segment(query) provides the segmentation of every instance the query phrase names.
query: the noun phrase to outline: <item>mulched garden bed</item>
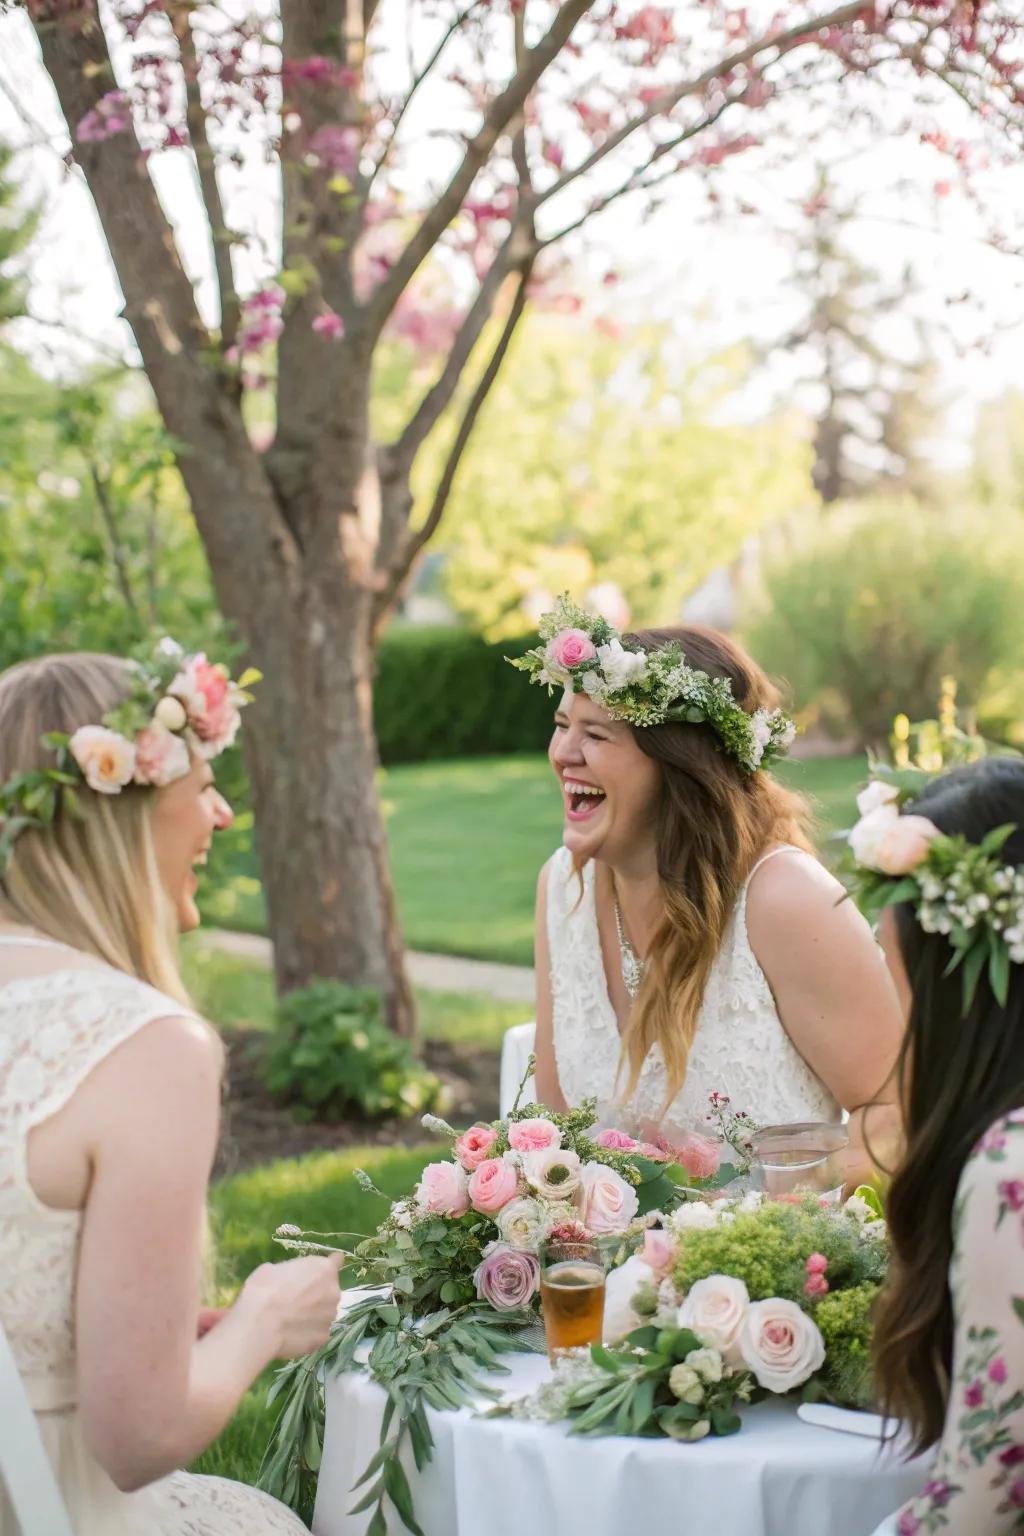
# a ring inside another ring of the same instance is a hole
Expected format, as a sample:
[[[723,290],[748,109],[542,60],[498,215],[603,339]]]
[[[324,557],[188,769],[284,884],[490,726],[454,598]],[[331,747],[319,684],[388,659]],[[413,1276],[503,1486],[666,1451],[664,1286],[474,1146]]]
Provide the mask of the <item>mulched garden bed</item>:
[[[331,1151],[358,1145],[415,1145],[427,1137],[418,1117],[370,1121],[359,1118],[335,1124],[303,1123],[295,1118],[291,1109],[272,1098],[261,1080],[257,1041],[240,1034],[228,1037],[228,1067],[221,1140],[213,1176],[222,1178],[277,1159],[298,1157],[314,1151]],[[424,1048],[424,1063],[443,1080],[450,1093],[444,1114],[457,1126],[495,1118],[498,1111],[499,1058],[497,1053],[429,1041]]]

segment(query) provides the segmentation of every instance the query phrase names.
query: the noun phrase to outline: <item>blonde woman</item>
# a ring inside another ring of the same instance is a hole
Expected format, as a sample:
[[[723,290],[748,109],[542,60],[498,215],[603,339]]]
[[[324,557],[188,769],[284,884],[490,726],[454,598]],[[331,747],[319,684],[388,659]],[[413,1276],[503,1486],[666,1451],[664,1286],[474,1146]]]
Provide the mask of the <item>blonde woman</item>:
[[[272,1359],[305,1353],[325,1340],[338,1298],[337,1263],[313,1258],[260,1267],[248,1278],[235,1304],[199,1339],[201,1250],[206,1189],[217,1138],[223,1048],[189,1003],[174,960],[177,932],[197,924],[195,868],[232,813],[214,786],[211,759],[235,736],[242,697],[222,669],[164,642],[146,666],[95,655],[53,656],[0,674],[0,1313],[78,1536],[297,1536],[306,1528],[284,1507],[243,1485],[177,1473],[221,1432],[252,1380]],[[18,1526],[0,1488],[0,1534],[13,1536]]]
[[[867,924],[810,849],[807,806],[766,772],[793,735],[765,675],[737,646],[713,631],[671,628],[619,637],[604,621],[563,600],[541,629],[547,643],[516,664],[559,693],[549,757],[564,799],[564,844],[540,873],[536,922],[538,1095],[556,1109],[594,1095],[603,1119],[647,1140],[706,1131],[709,1095],[719,1092],[761,1124],[838,1118],[843,1107],[851,1115],[846,1175],[855,1180],[871,1169],[863,1144],[865,1106],[872,1105],[872,1141],[898,1124],[888,1083],[902,1034],[896,994]]]

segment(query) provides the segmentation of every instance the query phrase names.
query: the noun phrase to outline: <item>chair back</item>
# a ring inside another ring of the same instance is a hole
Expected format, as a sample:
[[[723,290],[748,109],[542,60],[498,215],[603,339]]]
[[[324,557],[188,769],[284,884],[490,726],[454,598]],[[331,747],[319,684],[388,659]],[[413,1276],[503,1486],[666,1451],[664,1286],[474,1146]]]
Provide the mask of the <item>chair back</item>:
[[[0,1322],[0,1484],[4,1485],[23,1536],[74,1536],[72,1525],[41,1437],[40,1430],[5,1331]]]
[[[512,1107],[535,1045],[536,1026],[533,1021],[512,1027],[505,1032],[502,1045],[499,1090],[499,1113],[503,1119]],[[534,1080],[531,1075],[526,1084],[519,1103],[524,1106],[532,1102],[535,1094]]]

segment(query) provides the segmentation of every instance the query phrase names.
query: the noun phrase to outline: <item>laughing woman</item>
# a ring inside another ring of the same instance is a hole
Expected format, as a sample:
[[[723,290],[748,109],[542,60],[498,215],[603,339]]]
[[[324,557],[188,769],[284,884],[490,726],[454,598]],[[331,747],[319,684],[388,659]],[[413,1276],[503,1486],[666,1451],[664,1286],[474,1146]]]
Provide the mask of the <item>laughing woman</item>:
[[[898,1119],[886,1088],[899,1049],[900,1019],[895,991],[866,922],[810,849],[807,806],[767,772],[793,733],[764,674],[737,646],[712,630],[668,629],[618,636],[604,621],[563,600],[540,630],[547,644],[516,663],[536,681],[561,690],[549,756],[564,799],[564,843],[540,873],[536,925],[538,1096],[556,1109],[594,1095],[601,1117],[647,1139],[660,1134],[672,1142],[704,1129],[710,1094],[718,1092],[761,1124],[851,1117],[845,1175],[854,1180],[871,1169],[864,1147],[864,1107],[872,1104],[871,1139],[883,1139]]]

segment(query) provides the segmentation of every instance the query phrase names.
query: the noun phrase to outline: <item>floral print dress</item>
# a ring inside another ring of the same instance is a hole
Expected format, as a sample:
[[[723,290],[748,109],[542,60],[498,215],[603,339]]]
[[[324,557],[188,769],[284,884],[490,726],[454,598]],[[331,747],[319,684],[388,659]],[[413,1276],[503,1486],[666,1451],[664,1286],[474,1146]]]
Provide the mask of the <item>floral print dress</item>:
[[[902,1508],[888,1528],[903,1536],[940,1532],[953,1536],[996,1536],[1024,1530],[1024,1107],[993,1124],[967,1161],[959,1185],[953,1214],[954,1250],[950,1274],[955,1326],[953,1376],[945,1428],[932,1476],[920,1495]]]

